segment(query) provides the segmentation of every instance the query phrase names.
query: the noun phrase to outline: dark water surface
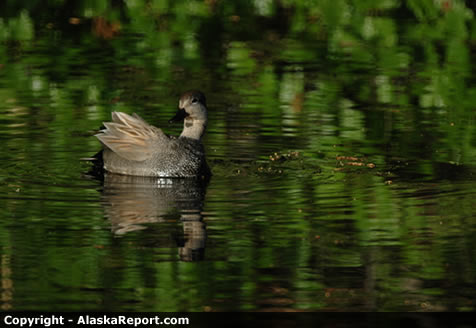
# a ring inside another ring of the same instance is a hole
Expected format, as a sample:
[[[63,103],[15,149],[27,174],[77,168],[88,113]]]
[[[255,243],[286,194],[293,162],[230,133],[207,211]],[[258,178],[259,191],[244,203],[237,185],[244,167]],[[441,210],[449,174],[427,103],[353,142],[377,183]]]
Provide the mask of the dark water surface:
[[[476,49],[476,24],[473,9],[458,1],[401,4],[392,0],[370,6],[358,1],[312,2],[304,4],[273,1],[113,1],[50,1],[46,6],[28,0],[0,4],[0,309],[7,310],[222,311],[474,311],[476,307],[476,110],[475,72],[472,57]],[[180,134],[181,126],[166,123],[176,111],[179,93],[194,87],[206,93],[210,111],[208,129],[203,141],[214,176],[207,186],[188,180],[138,178],[109,175],[102,182],[87,175],[90,166],[78,159],[91,156],[101,148],[93,134],[113,111],[135,112],[170,134]]]

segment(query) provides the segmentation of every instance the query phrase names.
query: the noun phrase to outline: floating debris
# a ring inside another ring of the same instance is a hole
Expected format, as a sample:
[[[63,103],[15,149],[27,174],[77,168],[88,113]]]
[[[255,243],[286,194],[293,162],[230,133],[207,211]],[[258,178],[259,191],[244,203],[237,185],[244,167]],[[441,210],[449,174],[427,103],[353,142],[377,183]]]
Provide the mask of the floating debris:
[[[373,163],[367,163],[365,159],[351,156],[336,156],[336,160],[337,160],[339,165],[343,167],[345,166],[366,167],[370,168],[374,168],[377,166]],[[341,169],[336,169],[339,170]]]
[[[300,153],[296,151],[292,151],[288,153],[282,153],[280,154],[275,152],[275,153],[269,156],[269,159],[272,161],[285,161],[291,159],[295,159],[299,157],[300,155]]]

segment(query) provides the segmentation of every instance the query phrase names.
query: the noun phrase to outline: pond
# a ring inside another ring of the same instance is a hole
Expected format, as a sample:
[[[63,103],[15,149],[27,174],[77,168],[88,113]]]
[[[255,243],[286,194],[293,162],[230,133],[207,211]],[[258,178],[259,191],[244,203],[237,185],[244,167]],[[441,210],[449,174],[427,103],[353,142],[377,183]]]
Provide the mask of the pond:
[[[20,1],[0,3],[0,266],[2,310],[123,311],[474,311],[476,298],[476,110],[475,68],[471,57],[476,49],[476,21],[473,9],[463,1],[386,1],[376,4],[352,0],[295,2],[285,1],[58,1]],[[177,110],[179,94],[188,89],[200,89],[207,97],[209,121],[203,142],[213,175],[208,184],[186,179],[146,178],[107,174],[102,181],[88,174],[92,165],[79,159],[93,156],[102,147],[94,135],[113,110],[136,114],[172,135],[179,135],[183,126],[167,123]]]

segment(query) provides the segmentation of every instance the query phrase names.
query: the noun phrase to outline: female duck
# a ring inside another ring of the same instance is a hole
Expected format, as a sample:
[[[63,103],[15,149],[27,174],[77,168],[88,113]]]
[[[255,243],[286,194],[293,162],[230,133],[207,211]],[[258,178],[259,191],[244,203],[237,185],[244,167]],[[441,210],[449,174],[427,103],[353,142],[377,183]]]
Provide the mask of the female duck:
[[[184,127],[180,137],[170,137],[163,133],[161,129],[148,124],[136,114],[130,115],[120,112],[112,112],[112,122],[104,123],[105,128],[95,135],[103,145],[102,159],[104,169],[109,172],[127,175],[161,177],[207,177],[211,174],[206,162],[204,148],[201,142],[207,123],[207,110],[205,96],[199,91],[192,90],[184,93],[180,98],[178,112],[169,122],[184,120]]]

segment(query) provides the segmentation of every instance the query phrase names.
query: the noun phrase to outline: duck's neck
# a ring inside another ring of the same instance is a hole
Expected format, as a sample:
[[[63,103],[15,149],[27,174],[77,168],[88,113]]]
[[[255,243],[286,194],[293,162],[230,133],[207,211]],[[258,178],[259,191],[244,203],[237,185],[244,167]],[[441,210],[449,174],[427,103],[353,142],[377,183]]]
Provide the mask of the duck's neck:
[[[187,117],[184,121],[184,128],[180,136],[181,137],[185,137],[197,140],[200,140],[205,130],[207,124],[207,120],[200,120],[189,118]]]

